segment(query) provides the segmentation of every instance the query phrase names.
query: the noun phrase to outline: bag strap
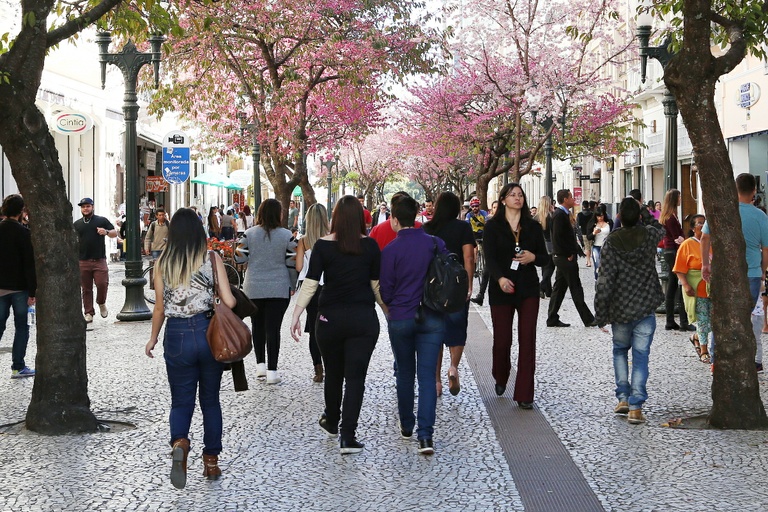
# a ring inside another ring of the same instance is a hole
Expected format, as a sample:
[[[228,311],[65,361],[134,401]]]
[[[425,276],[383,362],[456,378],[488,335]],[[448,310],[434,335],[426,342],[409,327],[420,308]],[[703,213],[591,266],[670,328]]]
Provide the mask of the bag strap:
[[[433,255],[436,256],[438,255],[438,246],[436,242],[436,237],[432,235],[430,235],[432,239],[433,243]]]
[[[219,292],[218,282],[217,275],[217,269],[215,255],[215,251],[210,250],[209,253],[209,258],[211,261],[213,277],[214,291],[214,301],[220,297]]]

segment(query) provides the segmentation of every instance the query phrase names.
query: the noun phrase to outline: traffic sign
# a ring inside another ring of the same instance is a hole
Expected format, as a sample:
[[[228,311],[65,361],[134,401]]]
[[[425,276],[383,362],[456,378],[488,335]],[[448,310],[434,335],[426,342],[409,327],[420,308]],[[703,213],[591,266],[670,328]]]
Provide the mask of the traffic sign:
[[[190,159],[189,138],[183,131],[172,131],[163,136],[163,147],[162,170],[163,177],[168,183],[177,184],[182,183],[188,179],[190,175]]]

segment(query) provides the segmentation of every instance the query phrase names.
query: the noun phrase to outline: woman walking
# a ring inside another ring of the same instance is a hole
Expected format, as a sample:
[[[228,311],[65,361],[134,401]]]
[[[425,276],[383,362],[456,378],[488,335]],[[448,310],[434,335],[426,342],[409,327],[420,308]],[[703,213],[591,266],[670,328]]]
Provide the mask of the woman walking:
[[[379,324],[374,303],[379,303],[385,311],[379,292],[380,251],[376,242],[367,236],[363,210],[357,198],[348,195],[341,198],[333,211],[330,234],[317,240],[313,246],[308,269],[292,316],[291,335],[298,342],[302,331],[300,317],[318,290],[321,278],[325,281],[318,299],[318,314],[315,326],[317,341],[325,367],[325,382],[324,386],[325,410],[319,420],[319,425],[327,435],[334,437],[340,434],[340,454],[360,453],[365,445],[356,440],[356,431],[364,394],[367,370],[379,333]]]
[[[166,247],[155,265],[154,282],[156,297],[150,338],[145,347],[145,354],[151,358],[164,322],[168,318],[164,338],[164,355],[172,399],[170,418],[170,441],[172,449],[171,483],[177,488],[185,488],[187,458],[190,447],[189,432],[198,389],[204,429],[203,444],[204,477],[217,480],[221,474],[218,464],[218,456],[222,449],[222,416],[219,397],[221,379],[224,365],[215,360],[208,345],[206,337],[210,312],[213,308],[214,285],[213,272],[217,271],[217,281],[227,283],[226,271],[220,258],[210,259],[204,230],[196,213],[190,209],[182,208],[173,217]],[[236,301],[227,285],[219,288],[220,299],[229,307],[234,307]]]
[[[685,240],[682,227],[677,215],[677,209],[680,204],[680,191],[676,189],[669,189],[665,195],[659,220],[666,230],[663,240],[664,258],[669,270],[674,267],[677,252],[681,243]],[[665,330],[680,330],[684,331],[695,330],[692,326],[689,326],[687,316],[683,309],[680,313],[680,324],[675,323],[675,311],[677,303],[682,300],[681,291],[677,279],[672,278],[667,280],[667,287],[665,296],[666,318]]]
[[[316,242],[323,237],[328,235],[330,230],[326,208],[318,202],[309,207],[305,215],[306,229],[306,234],[298,241],[296,261],[296,270],[299,274],[299,284],[303,283],[308,271],[312,250]],[[322,291],[323,280],[321,275],[316,293],[312,296],[312,300],[306,307],[307,315],[305,323],[304,332],[309,333],[309,349],[314,369],[313,382],[323,383],[323,367],[321,355],[317,342],[315,327],[319,297]]]
[[[682,243],[678,249],[673,271],[677,276],[683,289],[685,309],[689,322],[696,322],[697,332],[691,335],[689,339],[693,345],[700,360],[707,364],[711,363],[707,343],[711,330],[711,301],[709,297],[707,284],[702,278],[701,273],[702,263],[700,241],[705,220],[704,215],[696,214],[690,218],[690,226],[694,234]]]
[[[531,218],[525,193],[519,184],[511,183],[502,188],[499,198],[500,205],[497,213],[485,226],[484,243],[487,250],[487,264],[492,277],[489,291],[493,332],[493,376],[496,382],[495,391],[500,397],[505,391],[511,368],[510,357],[514,316],[518,313],[518,342],[519,346],[518,367],[514,393],[514,399],[522,409],[533,408],[536,337],[536,323],[540,301],[538,275],[533,265],[544,266],[549,258],[540,224]]]
[[[587,231],[587,238],[592,241],[592,257],[594,268],[594,272],[595,280],[597,280],[598,270],[600,263],[600,254],[605,241],[612,228],[607,219],[605,207],[603,204],[596,208],[594,219],[588,224]]]
[[[442,192],[438,198],[432,219],[423,226],[424,230],[427,234],[436,236],[444,241],[448,251],[457,255],[466,271],[468,276],[472,276],[475,264],[474,259],[474,249],[476,244],[472,230],[469,223],[456,219],[462,206],[459,198],[451,192]],[[449,348],[450,364],[447,374],[450,393],[455,396],[460,392],[460,385],[458,367],[466,344],[469,308],[469,302],[466,302],[465,307],[456,313],[447,314],[445,318],[445,332],[443,338],[443,344]],[[437,359],[437,369],[436,376],[438,397],[442,394],[441,370],[442,366],[442,355]],[[470,278],[467,300],[471,297],[472,289],[472,281]],[[484,279],[488,280],[484,271]]]
[[[548,260],[542,268],[542,277],[540,285],[540,298],[549,298],[552,293],[552,284],[551,280],[555,270],[555,267],[551,257],[552,250],[551,233],[551,220],[554,209],[553,203],[551,198],[547,196],[542,196],[538,206],[536,216],[533,218],[541,225],[545,242],[546,249],[549,256]]]
[[[207,218],[208,228],[208,236],[211,238],[219,238],[221,231],[221,224],[219,218],[217,214],[219,208],[213,205],[209,210],[209,214]]]
[[[280,329],[295,283],[291,281],[289,271],[286,265],[286,253],[295,251],[295,242],[291,242],[291,232],[281,226],[281,204],[275,199],[266,199],[260,206],[257,213],[256,225],[246,231],[238,246],[236,253],[237,260],[243,259],[242,254],[247,252],[248,265],[244,278],[243,290],[258,308],[257,314],[251,317],[254,348],[257,360],[256,376],[260,379],[266,377],[266,384],[278,384],[281,380],[278,371],[278,359],[280,347]]]

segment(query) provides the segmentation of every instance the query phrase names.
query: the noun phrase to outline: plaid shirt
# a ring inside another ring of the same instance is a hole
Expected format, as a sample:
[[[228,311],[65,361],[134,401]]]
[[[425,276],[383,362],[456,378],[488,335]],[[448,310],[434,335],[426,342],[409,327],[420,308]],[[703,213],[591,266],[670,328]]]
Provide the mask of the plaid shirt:
[[[664,228],[655,221],[649,226],[638,225],[631,228],[621,228],[611,233],[606,240],[601,251],[595,300],[596,321],[600,327],[610,323],[626,323],[638,320],[654,313],[656,308],[663,302],[664,298],[656,269],[655,258],[657,245],[664,235]]]

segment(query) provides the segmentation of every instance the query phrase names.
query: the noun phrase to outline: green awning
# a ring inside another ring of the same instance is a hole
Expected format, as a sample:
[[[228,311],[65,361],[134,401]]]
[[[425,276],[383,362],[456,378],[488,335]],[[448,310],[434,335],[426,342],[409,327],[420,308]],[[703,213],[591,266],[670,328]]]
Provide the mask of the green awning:
[[[302,197],[303,195],[302,191],[300,186],[297,185],[294,189],[292,193],[292,196],[297,197]]]

